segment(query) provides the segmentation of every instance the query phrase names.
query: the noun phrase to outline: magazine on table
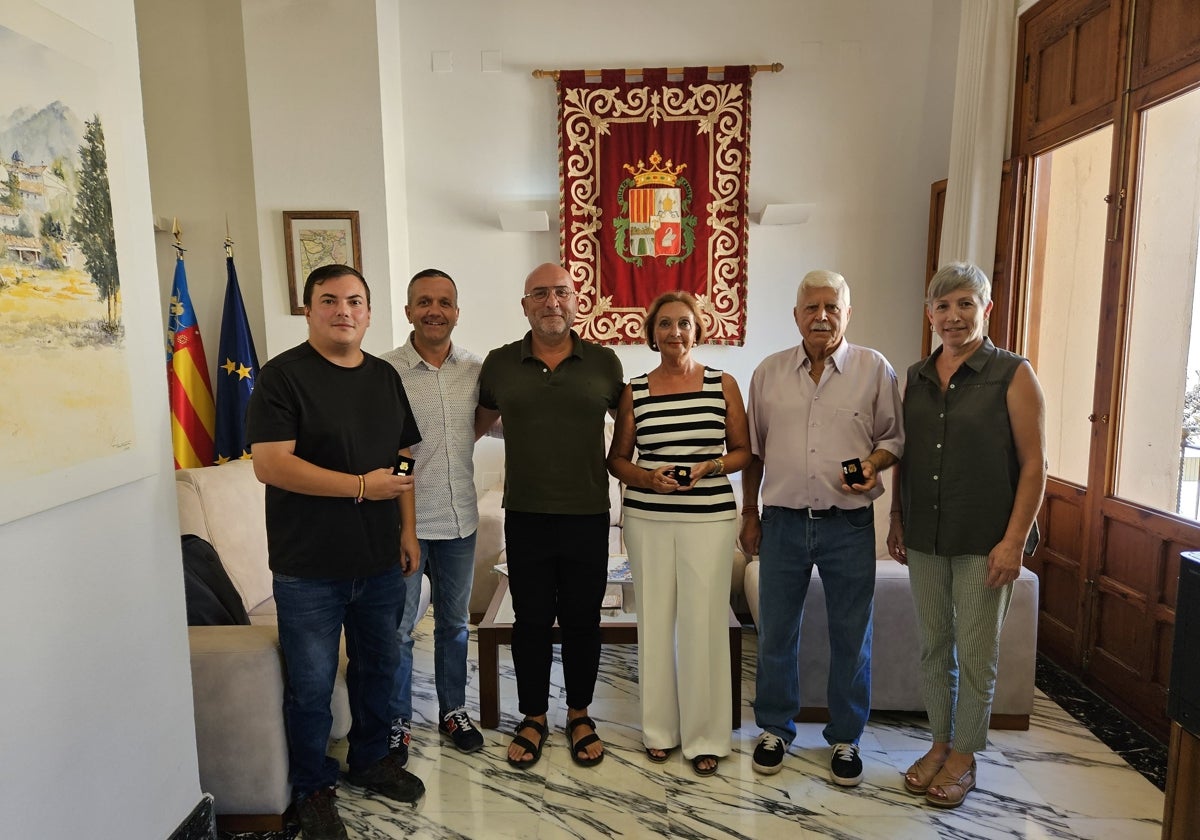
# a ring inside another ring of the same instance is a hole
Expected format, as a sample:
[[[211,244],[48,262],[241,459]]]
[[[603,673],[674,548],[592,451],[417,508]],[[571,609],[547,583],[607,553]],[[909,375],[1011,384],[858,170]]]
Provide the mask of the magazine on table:
[[[632,583],[633,579],[629,564],[628,558],[624,555],[611,555],[608,562],[608,583]]]
[[[613,555],[609,557],[608,566],[607,580],[609,584],[632,583],[633,579],[628,559],[625,555]],[[493,566],[493,572],[508,577],[508,563],[501,563]]]

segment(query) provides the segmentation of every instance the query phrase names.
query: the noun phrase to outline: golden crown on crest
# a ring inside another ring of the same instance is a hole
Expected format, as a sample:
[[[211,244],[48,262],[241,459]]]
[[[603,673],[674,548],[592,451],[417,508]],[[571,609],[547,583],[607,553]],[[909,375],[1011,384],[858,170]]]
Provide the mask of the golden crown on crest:
[[[675,187],[679,176],[686,167],[687,164],[673,165],[673,161],[668,159],[663,167],[658,166],[662,160],[661,154],[656,150],[650,156],[650,168],[646,168],[645,161],[639,160],[636,168],[627,163],[622,167],[632,175],[635,187],[641,187],[652,184]]]

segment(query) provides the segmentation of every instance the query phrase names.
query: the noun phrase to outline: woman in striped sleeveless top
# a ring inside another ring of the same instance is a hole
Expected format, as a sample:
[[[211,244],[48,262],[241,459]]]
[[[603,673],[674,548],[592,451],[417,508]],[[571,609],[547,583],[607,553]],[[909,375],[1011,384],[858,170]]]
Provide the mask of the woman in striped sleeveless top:
[[[639,678],[644,746],[651,761],[664,763],[678,746],[700,776],[715,774],[719,759],[731,751],[731,699],[728,622],[731,569],[737,529],[735,500],[727,475],[745,468],[751,457],[745,408],[735,379],[692,360],[691,350],[704,336],[697,300],[683,291],[660,295],[649,308],[644,330],[649,347],[660,352],[661,364],[649,373],[632,379],[622,394],[607,467],[624,484],[623,531],[637,598]]]

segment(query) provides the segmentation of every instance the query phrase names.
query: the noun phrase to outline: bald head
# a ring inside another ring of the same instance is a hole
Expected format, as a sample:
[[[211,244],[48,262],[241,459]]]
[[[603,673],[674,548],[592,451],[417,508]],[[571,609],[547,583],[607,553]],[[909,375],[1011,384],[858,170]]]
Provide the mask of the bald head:
[[[528,293],[533,289],[539,287],[573,286],[570,276],[561,266],[554,263],[543,263],[531,271],[525,280],[524,292]]]
[[[544,263],[531,271],[525,282],[522,306],[536,340],[552,344],[557,344],[567,339],[577,311],[577,300],[573,281],[566,270],[554,263]]]

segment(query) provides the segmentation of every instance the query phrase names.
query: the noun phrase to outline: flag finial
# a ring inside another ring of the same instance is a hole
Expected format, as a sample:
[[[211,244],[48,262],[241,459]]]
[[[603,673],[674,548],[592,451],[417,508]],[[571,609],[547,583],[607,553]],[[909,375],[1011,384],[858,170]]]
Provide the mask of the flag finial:
[[[173,246],[177,252],[177,258],[182,260],[183,254],[186,250],[182,245],[181,235],[182,230],[177,217],[173,217],[172,222],[172,227],[171,232],[174,238]]]

